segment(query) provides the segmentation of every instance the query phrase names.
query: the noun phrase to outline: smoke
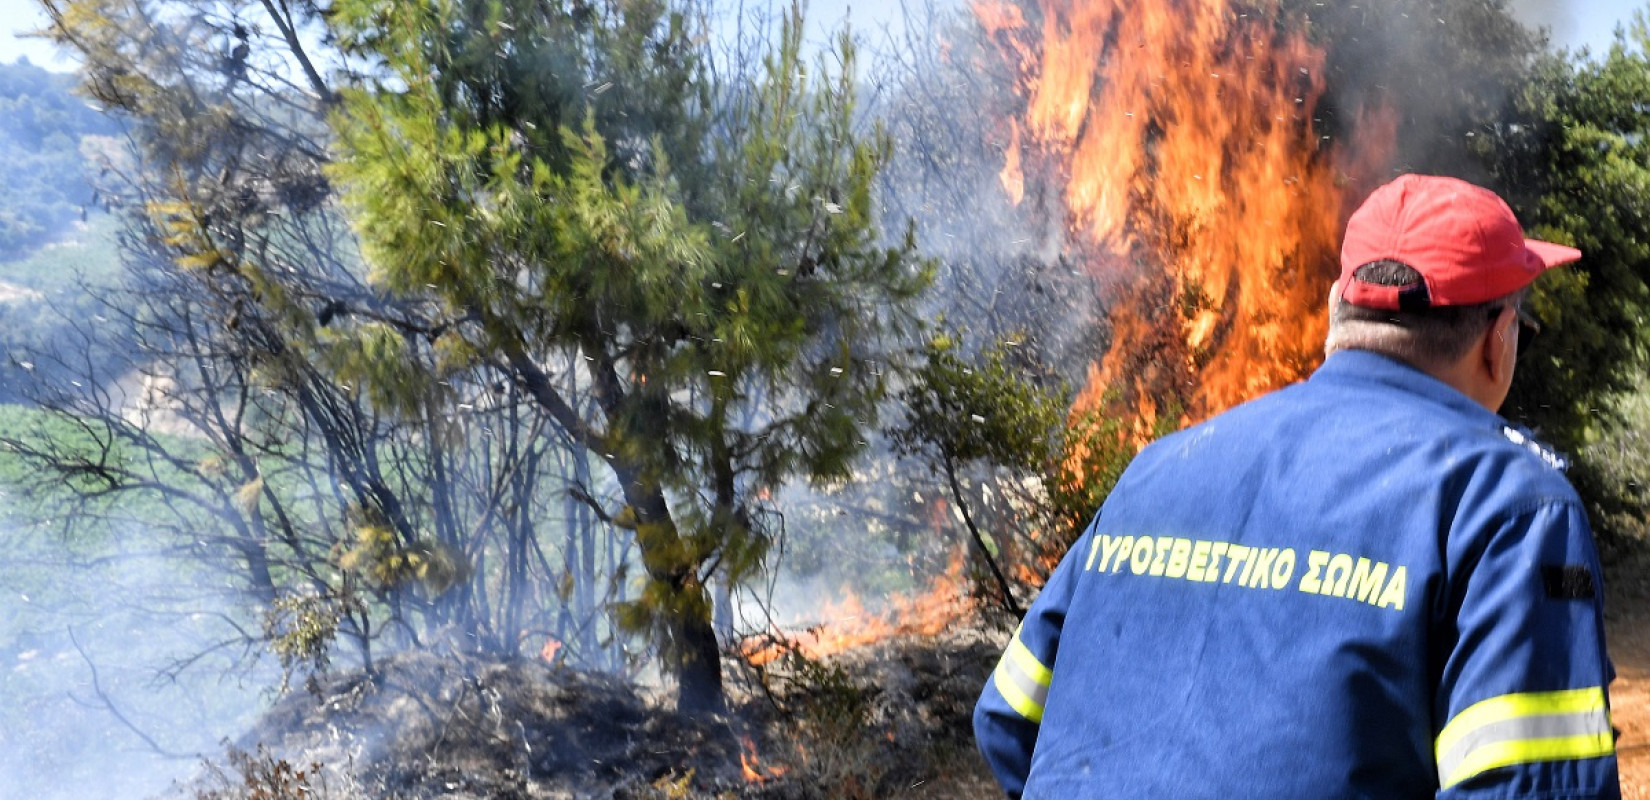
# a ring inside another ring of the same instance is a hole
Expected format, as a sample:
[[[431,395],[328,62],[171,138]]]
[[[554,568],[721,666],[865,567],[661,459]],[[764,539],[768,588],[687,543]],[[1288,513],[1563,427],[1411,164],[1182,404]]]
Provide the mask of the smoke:
[[[0,568],[0,800],[68,800],[76,797],[148,797],[194,772],[203,757],[219,755],[222,741],[240,732],[260,708],[273,676],[271,665],[242,661],[243,652],[223,643],[240,639],[233,627],[247,624],[233,617],[234,603],[177,561],[153,557],[157,545],[146,531],[131,529],[91,540],[69,541],[48,527],[15,520],[0,521],[0,536],[7,544],[7,557]]]
[[[1019,147],[1019,132],[1012,121],[1023,113],[1024,99],[1013,90],[1020,78],[995,42],[980,28],[968,4],[951,0],[902,3],[899,23],[884,25],[882,39],[873,39],[877,67],[867,72],[875,76],[865,88],[868,113],[883,122],[894,141],[894,156],[882,175],[883,232],[896,237],[911,222],[922,254],[936,259],[939,268],[927,311],[961,334],[964,349],[981,348],[998,339],[1014,338],[1028,348],[1025,352],[1079,384],[1098,346],[1100,309],[1106,292],[1074,259],[1067,215],[1055,184],[1026,179],[1017,198],[1005,165]]]
[[[1520,22],[1533,28],[1547,28],[1551,42],[1560,43],[1571,41],[1578,29],[1578,21],[1576,4],[1570,0],[1512,0],[1509,5],[1509,9]]]
[[[1570,19],[1569,3],[1521,1],[1520,17],[1507,4],[1462,0],[1443,2],[1400,0],[1377,4],[1316,4],[1303,1],[1295,6],[1310,18],[1314,41],[1325,48],[1328,92],[1317,126],[1340,146],[1358,142],[1372,119],[1395,118],[1387,175],[1410,172],[1450,175],[1483,184],[1494,183],[1495,174],[1484,165],[1490,145],[1484,137],[1495,134],[1513,110],[1518,91],[1527,84],[1529,59],[1542,47],[1536,31],[1527,24],[1538,14],[1549,20]]]

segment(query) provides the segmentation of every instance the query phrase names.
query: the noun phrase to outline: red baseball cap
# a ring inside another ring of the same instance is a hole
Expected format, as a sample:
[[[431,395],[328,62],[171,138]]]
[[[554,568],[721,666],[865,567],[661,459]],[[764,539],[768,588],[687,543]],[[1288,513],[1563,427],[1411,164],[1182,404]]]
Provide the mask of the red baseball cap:
[[[1528,285],[1545,270],[1581,258],[1579,249],[1526,238],[1510,207],[1493,192],[1454,178],[1407,174],[1375,190],[1348,220],[1341,253],[1342,272],[1333,292],[1344,301],[1360,306],[1390,310],[1479,304],[1503,297]],[[1371,263],[1388,260],[1405,264],[1420,273],[1424,283],[1408,286],[1381,286],[1354,278],[1355,270]]]

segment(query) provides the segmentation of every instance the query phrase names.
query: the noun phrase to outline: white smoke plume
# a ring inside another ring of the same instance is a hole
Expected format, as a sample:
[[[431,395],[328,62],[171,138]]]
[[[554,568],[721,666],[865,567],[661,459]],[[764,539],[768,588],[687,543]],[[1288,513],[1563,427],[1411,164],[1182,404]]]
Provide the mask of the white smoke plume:
[[[1570,0],[1511,0],[1508,7],[1520,21],[1528,26],[1547,29],[1551,42],[1562,44],[1569,40],[1575,32],[1578,24],[1577,3]]]
[[[55,529],[15,518],[0,520],[6,556],[0,563],[0,800],[63,800],[94,797],[135,798],[152,796],[195,771],[203,757],[221,756],[223,741],[239,734],[263,705],[274,676],[268,663],[249,669],[238,647],[218,647],[225,639],[225,624],[242,625],[221,593],[202,591],[203,583],[175,560],[153,558],[153,544],[138,530],[100,541],[65,541]]]

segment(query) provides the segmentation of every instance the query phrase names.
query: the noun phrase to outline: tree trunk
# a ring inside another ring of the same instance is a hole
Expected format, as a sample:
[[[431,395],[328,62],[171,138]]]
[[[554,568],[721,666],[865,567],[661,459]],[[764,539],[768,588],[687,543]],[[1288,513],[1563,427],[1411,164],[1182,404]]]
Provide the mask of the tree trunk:
[[[702,615],[678,614],[671,622],[672,636],[675,640],[674,657],[672,667],[678,678],[677,711],[685,714],[720,713],[725,710],[719,646],[710,618]]]
[[[669,657],[667,665],[679,681],[678,710],[686,713],[723,711],[724,705],[719,645],[711,621],[711,606],[697,575],[698,564],[688,562],[684,546],[661,487],[642,478],[640,470],[621,463],[609,462],[619,480],[625,497],[635,515],[637,537],[643,563],[650,580],[668,587],[668,599],[653,610],[664,618]]]
[[[602,457],[613,472],[634,518],[642,562],[650,580],[669,588],[670,596],[662,607],[654,609],[665,620],[666,652],[672,654],[666,664],[679,682],[678,709],[687,712],[724,710],[720,650],[711,620],[710,608],[697,574],[698,563],[689,563],[684,542],[671,514],[668,502],[657,481],[645,476],[642,464],[607,453]],[[559,392],[518,341],[501,341],[513,371],[522,379],[528,391],[574,441],[601,454],[601,438]],[[611,358],[604,352],[602,337],[593,335],[585,354],[596,362],[589,368],[595,380],[592,397],[608,420],[620,417],[625,396]]]

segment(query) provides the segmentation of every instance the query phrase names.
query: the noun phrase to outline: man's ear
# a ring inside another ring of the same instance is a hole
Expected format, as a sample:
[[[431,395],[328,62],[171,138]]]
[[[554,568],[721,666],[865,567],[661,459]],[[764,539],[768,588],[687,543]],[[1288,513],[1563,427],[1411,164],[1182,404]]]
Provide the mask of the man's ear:
[[[1479,357],[1487,378],[1495,385],[1510,383],[1510,373],[1513,368],[1516,355],[1516,340],[1517,332],[1514,328],[1517,312],[1510,306],[1506,306],[1497,316],[1481,339],[1479,345]]]

